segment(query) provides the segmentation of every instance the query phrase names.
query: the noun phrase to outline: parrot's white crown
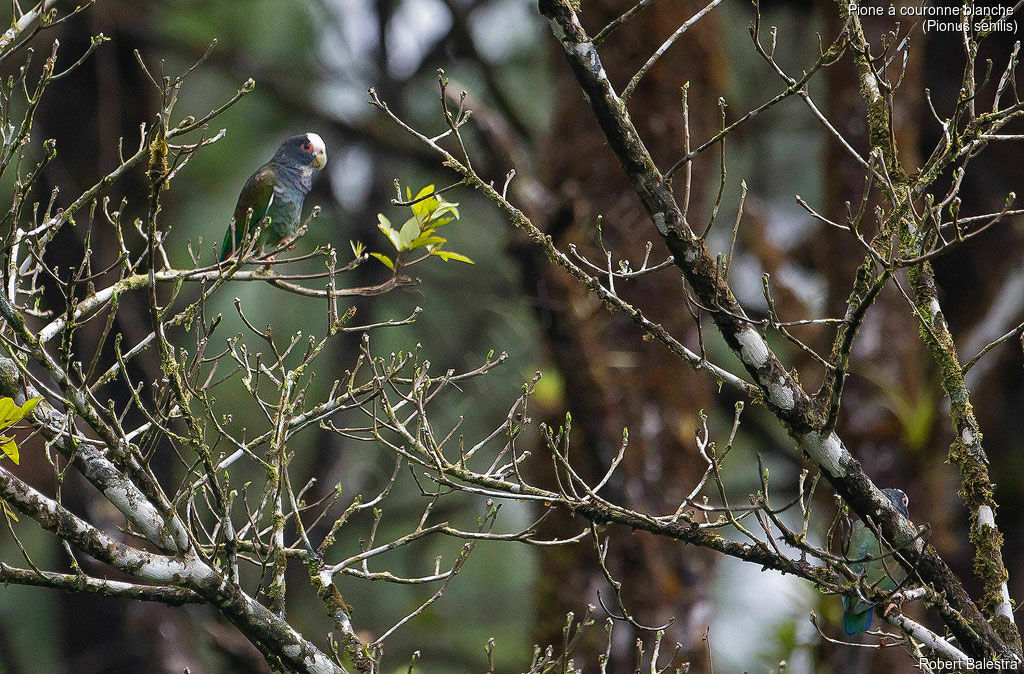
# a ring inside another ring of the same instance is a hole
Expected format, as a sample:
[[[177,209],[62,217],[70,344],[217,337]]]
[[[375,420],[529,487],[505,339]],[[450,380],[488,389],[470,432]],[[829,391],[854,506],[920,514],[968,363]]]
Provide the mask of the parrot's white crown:
[[[314,158],[312,166],[317,169],[321,169],[326,165],[327,161],[326,147],[322,138],[317,134],[313,132],[307,132],[306,136],[309,143],[312,147],[312,151]]]
[[[326,147],[324,141],[317,133],[307,131],[306,136],[313,147],[315,153],[319,153],[321,152],[326,153]]]

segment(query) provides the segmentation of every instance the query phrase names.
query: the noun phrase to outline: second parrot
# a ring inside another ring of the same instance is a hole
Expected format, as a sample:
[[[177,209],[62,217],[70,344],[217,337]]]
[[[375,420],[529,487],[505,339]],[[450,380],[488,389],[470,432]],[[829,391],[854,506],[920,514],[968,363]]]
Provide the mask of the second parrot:
[[[851,569],[863,575],[865,583],[884,591],[892,591],[906,578],[906,572],[895,558],[884,555],[876,535],[859,519],[853,526],[850,534],[848,556],[852,559],[870,558],[869,560],[850,564]],[[851,635],[867,631],[871,625],[874,605],[855,596],[843,596],[842,598],[843,610],[843,627],[846,634]],[[901,489],[887,488],[882,490],[897,510],[908,518],[908,497]]]

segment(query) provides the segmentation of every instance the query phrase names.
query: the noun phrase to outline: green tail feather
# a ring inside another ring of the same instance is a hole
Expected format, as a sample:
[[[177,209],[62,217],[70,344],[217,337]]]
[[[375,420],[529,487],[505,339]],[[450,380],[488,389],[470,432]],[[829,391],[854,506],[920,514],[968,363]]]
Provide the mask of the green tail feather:
[[[222,249],[218,261],[223,262],[232,255],[237,244],[241,242],[244,237],[243,232],[235,231],[234,241],[232,235],[232,228],[229,228],[225,235],[222,246]]]
[[[220,255],[218,261],[221,262],[225,261],[230,255],[234,247],[234,245],[231,228],[229,228],[224,238]]]
[[[842,596],[843,608],[843,628],[846,635],[852,635],[865,632],[870,628],[872,622],[873,612],[873,606],[868,607],[867,609],[859,613],[854,613],[851,606],[851,599]]]

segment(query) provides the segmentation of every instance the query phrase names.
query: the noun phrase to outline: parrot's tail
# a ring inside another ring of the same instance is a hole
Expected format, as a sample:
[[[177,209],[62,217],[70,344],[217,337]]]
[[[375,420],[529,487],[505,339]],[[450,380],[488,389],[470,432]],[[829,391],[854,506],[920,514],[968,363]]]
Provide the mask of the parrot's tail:
[[[843,618],[843,628],[846,635],[852,635],[865,632],[870,628],[872,622],[873,608],[869,608],[861,613],[856,613],[844,611]]]
[[[236,243],[235,239],[240,238],[237,235],[233,236],[233,227],[228,230],[225,236],[222,246],[222,249],[217,262],[223,262],[229,258],[234,253],[235,243]]]

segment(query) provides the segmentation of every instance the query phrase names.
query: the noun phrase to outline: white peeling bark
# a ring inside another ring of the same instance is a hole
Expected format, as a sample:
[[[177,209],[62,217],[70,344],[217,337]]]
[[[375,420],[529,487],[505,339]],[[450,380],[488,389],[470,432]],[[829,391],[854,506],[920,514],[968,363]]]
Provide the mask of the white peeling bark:
[[[41,527],[57,535],[99,560],[138,579],[190,589],[215,606],[252,641],[280,657],[289,670],[314,674],[343,674],[345,670],[303,637],[287,623],[219,574],[191,551],[179,556],[155,554],[126,545],[81,519],[53,500],[22,481],[0,466],[0,497],[17,510],[37,521]]]
[[[1008,585],[1005,580],[1000,587],[1000,596],[1001,600],[995,609],[996,615],[1004,617],[1012,623],[1014,622],[1013,608],[1008,590]],[[978,510],[977,517],[977,527],[979,532],[983,532],[986,526],[992,531],[997,531],[994,515],[992,508],[986,505],[981,505]],[[965,429],[965,436],[967,432]]]
[[[180,554],[190,547],[187,533],[181,521],[175,515],[168,519],[146,496],[133,481],[126,476],[96,447],[87,443],[75,443],[73,446],[67,434],[73,423],[62,413],[43,399],[33,410],[32,419],[42,430],[47,439],[54,441],[60,451],[67,457],[73,457],[82,473],[139,532],[163,551]],[[24,393],[17,387],[18,371],[12,360],[0,357],[0,395],[9,396],[20,404],[27,398],[36,397],[40,393],[30,386]]]

